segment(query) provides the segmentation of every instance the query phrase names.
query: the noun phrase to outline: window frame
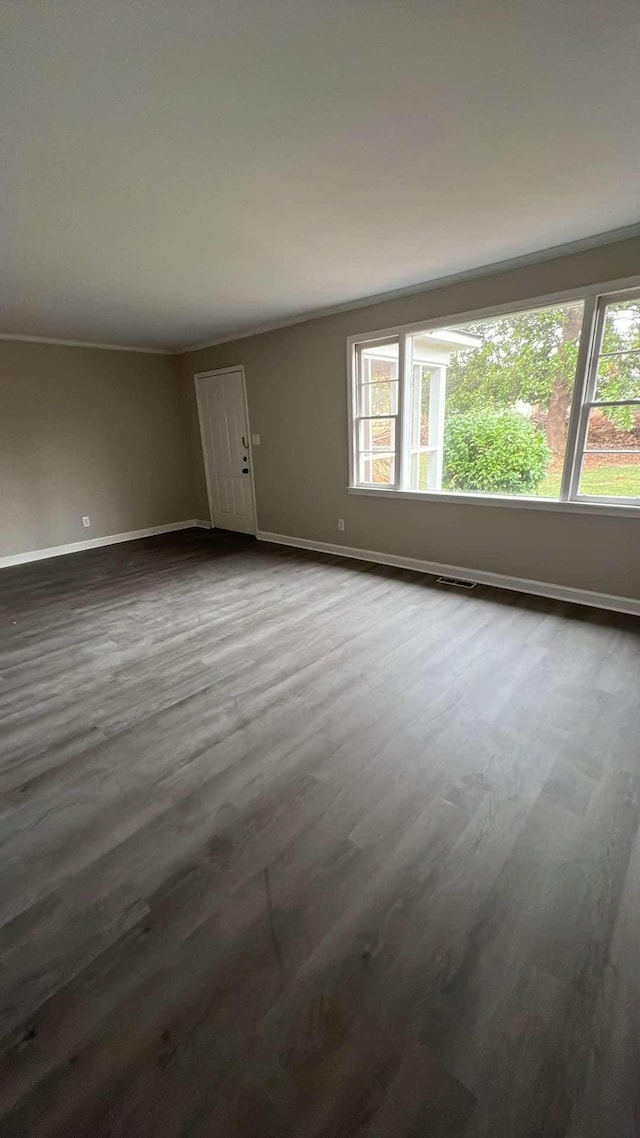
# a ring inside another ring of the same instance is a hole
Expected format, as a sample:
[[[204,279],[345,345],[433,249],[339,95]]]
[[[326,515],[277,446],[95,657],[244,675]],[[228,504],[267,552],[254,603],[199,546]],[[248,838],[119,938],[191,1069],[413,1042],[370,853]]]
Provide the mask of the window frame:
[[[353,434],[354,438],[353,451],[355,458],[354,478],[358,478],[358,460],[361,456],[358,438],[361,423],[375,419],[393,419],[395,423],[394,434],[394,483],[386,489],[399,489],[401,485],[400,457],[403,447],[403,391],[404,385],[401,381],[401,370],[404,365],[404,337],[399,335],[368,340],[364,344],[359,342],[354,345],[354,362],[351,409]],[[397,411],[388,415],[361,415],[359,405],[359,399],[361,387],[359,358],[363,349],[384,348],[384,347],[398,345],[397,368],[397,379],[389,381],[397,383]],[[381,484],[361,482],[358,480],[356,484],[363,488],[375,488]],[[374,454],[372,450],[364,452],[372,459]]]
[[[595,399],[602,345],[608,306],[623,300],[640,298],[640,291],[632,289],[600,294],[597,299],[591,350],[584,372],[584,380],[579,409],[576,416],[578,420],[571,472],[569,480],[567,501],[616,505],[626,505],[631,508],[640,509],[640,495],[636,498],[581,494],[579,488],[584,458],[588,452],[587,447],[590,412],[599,406],[636,406],[640,411],[640,399],[608,400],[599,400]],[[626,453],[618,450],[609,453]],[[599,453],[608,453],[604,449]]]
[[[640,275],[590,286],[528,298],[480,309],[466,310],[400,325],[370,333],[362,332],[347,337],[347,370],[349,421],[349,494],[379,496],[443,503],[493,506],[636,517],[640,511],[640,499],[587,495],[578,493],[588,423],[597,375],[599,352],[608,305],[616,301],[640,298]],[[410,389],[411,377],[408,373],[412,355],[406,351],[407,337],[419,332],[448,327],[453,324],[530,311],[577,300],[584,303],[580,340],[568,427],[564,467],[558,499],[471,492],[406,489],[409,448],[404,446],[404,438],[410,439],[409,402],[404,393]],[[360,348],[397,340],[399,344],[397,448],[394,485],[362,484],[357,481],[358,447],[356,433],[357,390],[358,386],[357,353]],[[640,400],[631,400],[632,404],[640,406]]]

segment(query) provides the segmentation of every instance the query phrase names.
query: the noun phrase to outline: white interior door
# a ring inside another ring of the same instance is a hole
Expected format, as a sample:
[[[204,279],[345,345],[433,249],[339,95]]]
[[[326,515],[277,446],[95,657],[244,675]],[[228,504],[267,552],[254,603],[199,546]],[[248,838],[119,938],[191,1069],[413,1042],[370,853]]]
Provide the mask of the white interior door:
[[[251,468],[251,454],[244,379],[242,368],[235,368],[196,376],[196,389],[212,525],[220,528],[245,533],[255,533],[255,514]]]

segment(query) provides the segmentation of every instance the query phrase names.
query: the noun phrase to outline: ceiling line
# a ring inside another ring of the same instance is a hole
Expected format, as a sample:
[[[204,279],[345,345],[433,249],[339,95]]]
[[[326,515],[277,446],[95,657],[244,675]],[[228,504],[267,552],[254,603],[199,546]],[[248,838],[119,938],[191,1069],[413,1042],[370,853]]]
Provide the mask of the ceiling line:
[[[171,354],[180,355],[239,340],[318,319],[425,292],[429,292],[452,285],[538,264],[561,257],[640,237],[640,222],[634,224],[505,260],[491,263],[397,289],[364,297],[300,314],[280,321],[258,326],[213,340],[199,343],[173,350]]]
[[[103,343],[69,339],[51,338],[47,337],[4,333],[0,333],[0,341],[9,341],[35,343],[63,346],[87,348],[115,351],[124,351],[148,354],[164,355],[169,356],[178,353],[170,349]]]
[[[318,319],[425,292],[429,292],[452,285],[530,266],[557,258],[640,237],[640,222],[516,257],[488,264],[445,276],[424,281],[408,286],[305,312],[289,318],[257,326],[212,340],[174,349],[45,337],[25,334],[0,333],[0,341],[22,342],[116,351],[125,351],[168,356],[177,356],[236,341]]]

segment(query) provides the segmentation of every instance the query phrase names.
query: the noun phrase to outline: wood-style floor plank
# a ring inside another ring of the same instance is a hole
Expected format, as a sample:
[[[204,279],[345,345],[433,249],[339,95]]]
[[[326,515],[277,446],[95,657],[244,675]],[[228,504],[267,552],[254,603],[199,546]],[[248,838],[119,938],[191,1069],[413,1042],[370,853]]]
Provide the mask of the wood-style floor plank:
[[[633,618],[480,587],[464,593],[406,571],[261,544],[238,536],[190,531],[5,570],[0,578],[0,852],[0,1133],[2,1137],[241,1138],[632,1138],[640,1117],[640,624]]]

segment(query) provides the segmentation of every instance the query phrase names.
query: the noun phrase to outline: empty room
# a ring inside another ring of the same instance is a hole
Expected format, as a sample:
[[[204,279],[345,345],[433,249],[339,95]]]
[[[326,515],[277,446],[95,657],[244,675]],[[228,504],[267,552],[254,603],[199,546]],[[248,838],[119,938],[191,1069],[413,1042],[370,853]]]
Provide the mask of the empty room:
[[[0,12],[0,119],[0,1138],[637,1138],[640,1121],[640,8],[636,0],[396,0],[4,0]]]

